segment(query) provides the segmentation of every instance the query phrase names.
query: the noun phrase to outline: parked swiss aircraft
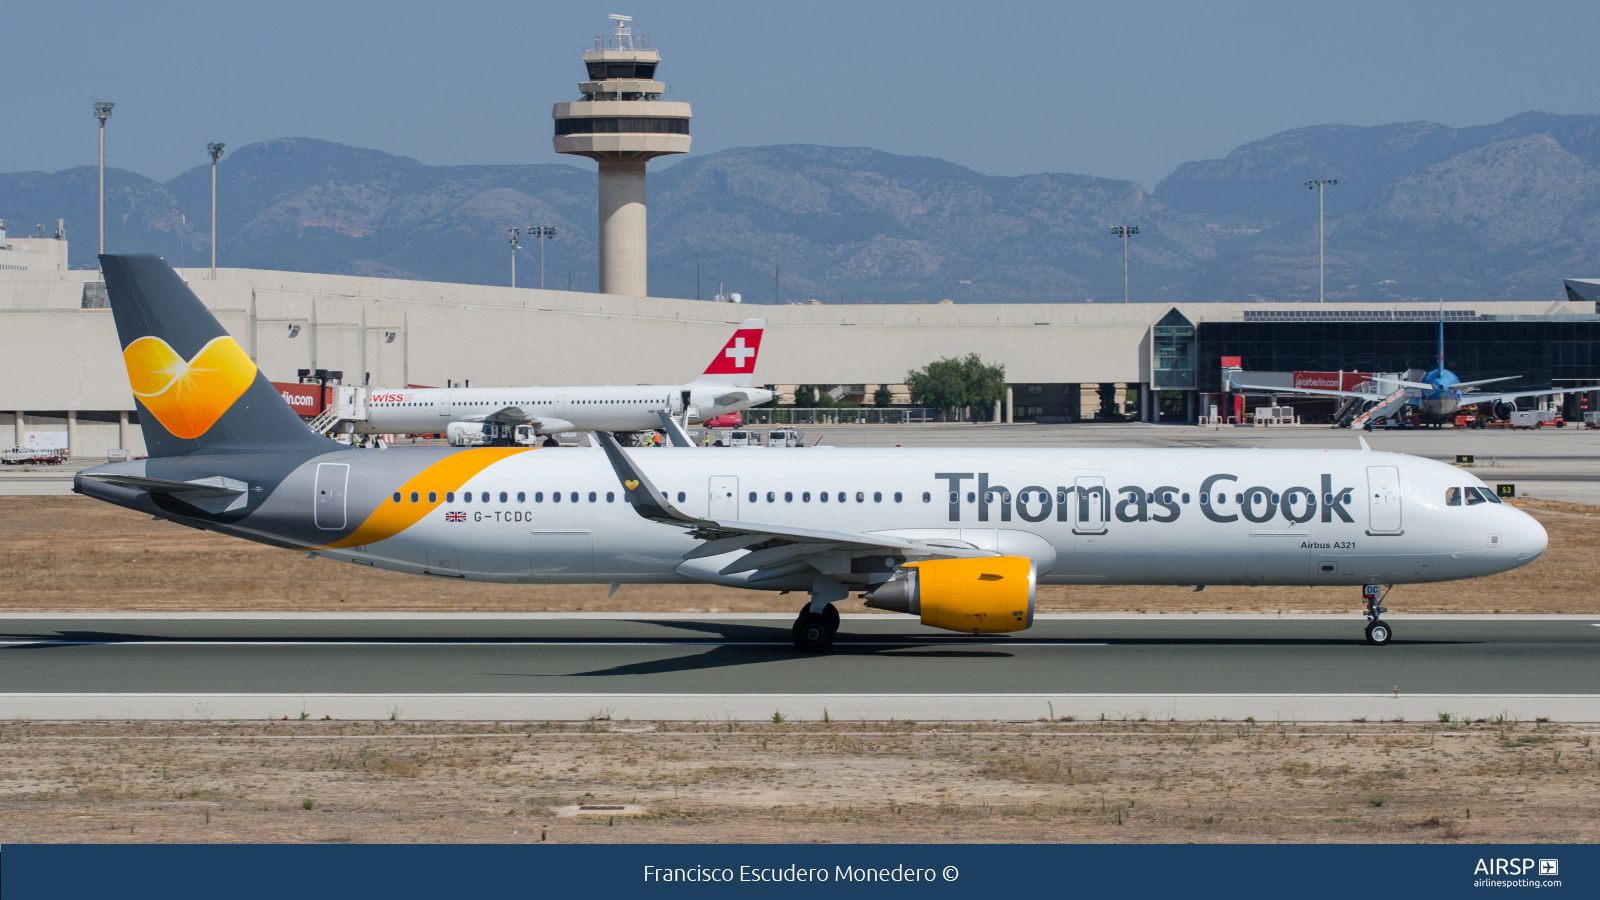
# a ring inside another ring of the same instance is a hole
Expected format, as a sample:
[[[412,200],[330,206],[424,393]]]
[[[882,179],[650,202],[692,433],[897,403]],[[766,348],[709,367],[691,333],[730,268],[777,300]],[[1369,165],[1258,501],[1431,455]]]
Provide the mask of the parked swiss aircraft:
[[[516,427],[531,424],[535,433],[546,435],[571,431],[635,432],[663,428],[663,416],[683,415],[687,410],[707,419],[770,401],[775,392],[751,387],[766,319],[745,319],[697,380],[687,384],[618,386],[378,389],[370,395],[367,420],[355,423],[357,432],[369,434],[448,433],[455,444],[464,431],[493,445],[511,445]]]
[[[352,564],[442,578],[509,583],[709,584],[810,594],[792,629],[796,647],[816,653],[831,646],[840,621],[833,603],[863,593],[869,606],[917,615],[924,624],[963,633],[1011,632],[1032,625],[1038,584],[1335,585],[1364,587],[1369,643],[1389,643],[1380,586],[1473,578],[1514,569],[1538,559],[1548,543],[1543,527],[1467,472],[1428,459],[1366,450],[1138,449],[811,449],[791,454],[625,449],[607,432],[595,434],[598,449],[434,448],[367,450],[340,445],[311,433],[177,275],[157,256],[101,256],[104,275],[150,458],[83,470],[74,481],[79,493],[184,524]]]

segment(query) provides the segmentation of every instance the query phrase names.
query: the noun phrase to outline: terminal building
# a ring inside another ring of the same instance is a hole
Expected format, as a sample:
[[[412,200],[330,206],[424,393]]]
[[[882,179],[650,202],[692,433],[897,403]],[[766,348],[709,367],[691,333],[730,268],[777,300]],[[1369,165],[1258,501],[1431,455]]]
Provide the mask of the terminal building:
[[[1188,422],[1203,414],[1220,388],[1221,357],[1238,355],[1251,371],[1339,370],[1390,371],[1430,367],[1436,354],[1437,308],[1426,304],[1277,304],[1261,303],[740,305],[704,301],[258,270],[189,268],[179,272],[272,381],[295,382],[300,369],[340,371],[344,383],[389,387],[667,383],[692,381],[738,323],[752,314],[769,319],[755,380],[789,392],[801,384],[868,394],[883,383],[901,390],[908,372],[941,358],[973,354],[1005,367],[1009,398],[998,411],[975,410],[976,418],[1039,423],[1121,420]],[[0,270],[0,430],[10,426],[19,447],[29,432],[56,432],[76,456],[103,456],[111,447],[143,452],[131,390],[99,273],[31,268]],[[1445,303],[1447,364],[1464,379],[1519,375],[1518,388],[1600,383],[1600,318],[1594,310],[1599,281],[1569,281],[1565,300]]]

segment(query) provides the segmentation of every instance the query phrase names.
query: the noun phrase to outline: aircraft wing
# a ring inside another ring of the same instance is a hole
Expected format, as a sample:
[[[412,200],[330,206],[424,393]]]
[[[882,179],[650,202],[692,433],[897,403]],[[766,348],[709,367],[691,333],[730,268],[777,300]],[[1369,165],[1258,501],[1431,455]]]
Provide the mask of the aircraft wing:
[[[1509,380],[1516,380],[1522,376],[1506,376],[1497,378],[1485,379],[1467,382],[1459,382],[1451,387],[1460,390],[1472,389],[1479,385],[1492,383]]]
[[[1587,386],[1568,388],[1535,390],[1490,394],[1469,393],[1461,396],[1461,405],[1465,406],[1508,401],[1525,397],[1544,396],[1569,393],[1595,391],[1600,391],[1600,385]]]
[[[456,419],[456,421],[490,423],[515,424],[524,424],[534,421],[534,416],[517,406],[508,406],[497,410]]]
[[[685,561],[717,556],[740,550],[750,551],[716,572],[721,575],[767,570],[774,573],[771,578],[793,573],[796,564],[813,554],[874,552],[913,557],[951,557],[994,556],[998,554],[957,541],[925,541],[880,534],[841,532],[741,521],[710,520],[691,516],[676,508],[620,446],[613,434],[598,431],[594,436],[607,455],[625,491],[624,496],[639,515],[656,522],[681,527],[704,543],[686,555]]]

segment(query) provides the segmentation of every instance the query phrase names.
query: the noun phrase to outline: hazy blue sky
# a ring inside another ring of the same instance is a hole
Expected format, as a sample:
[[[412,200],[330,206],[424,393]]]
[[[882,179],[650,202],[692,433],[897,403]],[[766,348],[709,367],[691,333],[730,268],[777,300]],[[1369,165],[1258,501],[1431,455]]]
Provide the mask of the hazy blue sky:
[[[1453,125],[1484,124],[1530,109],[1564,113],[1598,112],[1592,35],[1600,31],[1600,4],[1592,2],[1086,2],[676,2],[297,2],[5,3],[6,67],[0,90],[0,171],[57,170],[96,159],[91,95],[118,103],[108,130],[108,163],[164,180],[204,161],[208,139],[236,146],[274,137],[306,136],[383,150],[436,164],[570,161],[551,152],[550,103],[576,98],[581,52],[613,12],[632,14],[664,55],[660,75],[677,99],[693,103],[696,154],[737,146],[805,142],[941,157],[989,174],[1061,171],[1139,180],[1150,189],[1182,161],[1220,156],[1241,143],[1298,126],[1332,123],[1363,125],[1426,119]]]

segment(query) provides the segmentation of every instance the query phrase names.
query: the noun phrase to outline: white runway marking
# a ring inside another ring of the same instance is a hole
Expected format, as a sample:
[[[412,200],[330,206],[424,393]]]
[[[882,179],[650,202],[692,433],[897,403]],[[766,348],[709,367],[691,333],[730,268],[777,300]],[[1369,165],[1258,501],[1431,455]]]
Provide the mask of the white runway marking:
[[[1540,716],[1567,723],[1600,722],[1600,695],[1422,694],[1396,698],[1391,694],[1063,694],[1031,693],[728,694],[640,693],[457,694],[199,693],[151,694],[106,693],[0,693],[0,720],[257,720],[308,719],[515,722],[608,720],[613,721],[770,721],[775,710],[791,721],[869,721],[966,722],[989,721],[1030,722],[1071,716],[1078,721],[1193,721],[1254,719],[1258,722],[1433,722],[1441,711],[1456,717],[1492,719],[1503,714],[1529,722]]]

